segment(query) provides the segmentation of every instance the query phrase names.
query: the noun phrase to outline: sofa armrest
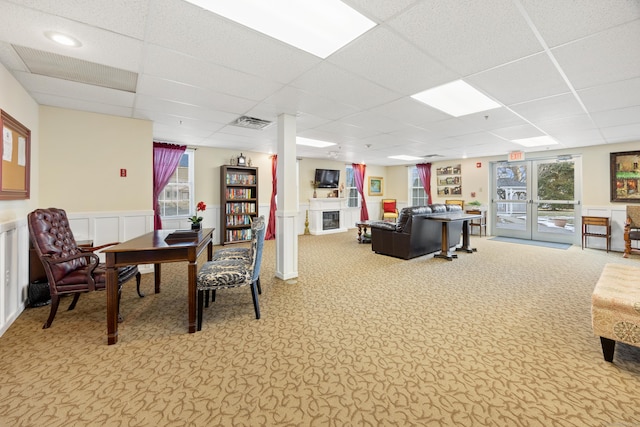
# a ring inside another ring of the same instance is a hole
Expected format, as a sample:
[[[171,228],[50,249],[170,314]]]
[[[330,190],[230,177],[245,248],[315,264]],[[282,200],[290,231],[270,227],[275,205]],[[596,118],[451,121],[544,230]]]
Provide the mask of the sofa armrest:
[[[396,225],[395,223],[380,221],[381,222],[376,222],[370,223],[369,227],[373,229],[374,228],[380,229],[383,230],[396,231]]]

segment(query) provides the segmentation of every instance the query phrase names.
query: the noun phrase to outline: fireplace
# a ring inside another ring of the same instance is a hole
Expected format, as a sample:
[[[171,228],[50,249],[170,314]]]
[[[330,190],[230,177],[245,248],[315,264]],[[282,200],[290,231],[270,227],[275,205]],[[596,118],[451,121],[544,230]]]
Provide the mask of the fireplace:
[[[345,217],[345,213],[347,210],[347,198],[325,197],[323,198],[313,198],[309,200],[309,226],[310,234],[315,235],[327,234],[343,232],[347,232]]]
[[[340,211],[326,211],[322,213],[322,230],[331,230],[340,228]]]

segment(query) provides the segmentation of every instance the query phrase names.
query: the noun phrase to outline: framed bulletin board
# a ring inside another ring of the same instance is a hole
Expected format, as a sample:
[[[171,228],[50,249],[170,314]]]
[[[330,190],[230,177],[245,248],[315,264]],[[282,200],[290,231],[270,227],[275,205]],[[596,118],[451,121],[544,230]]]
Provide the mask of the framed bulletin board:
[[[9,115],[4,111],[0,109],[0,126],[2,130],[2,143],[0,150],[2,156],[2,160],[0,168],[0,200],[8,200],[29,199],[30,195],[30,130]]]

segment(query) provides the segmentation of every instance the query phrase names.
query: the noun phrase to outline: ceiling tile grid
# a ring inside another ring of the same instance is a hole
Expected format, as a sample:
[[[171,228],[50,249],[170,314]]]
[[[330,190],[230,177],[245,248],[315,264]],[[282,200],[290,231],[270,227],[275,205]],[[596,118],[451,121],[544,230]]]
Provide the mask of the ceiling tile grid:
[[[179,143],[271,153],[277,149],[277,124],[259,132],[228,125],[242,114],[275,122],[280,114],[296,115],[298,135],[337,142],[339,148],[320,149],[298,146],[298,155],[350,162],[365,160],[368,164],[393,165],[416,163],[387,158],[395,154],[417,155],[425,160],[505,154],[520,147],[508,140],[546,133],[558,140],[560,148],[572,149],[597,144],[640,141],[640,2],[636,0],[444,0],[344,0],[378,25],[324,60],[181,0],[116,0],[104,3],[86,0],[0,0],[3,24],[0,28],[0,61],[39,104],[153,121],[154,138]],[[42,51],[41,59],[63,56],[61,64],[73,62],[66,59],[86,60],[95,70],[116,69],[137,74],[135,93],[120,91],[32,72],[17,54],[15,45]],[[410,98],[413,94],[461,78],[504,106],[500,108],[455,118]],[[83,42],[80,48],[59,47],[43,35],[46,30],[64,31]]]

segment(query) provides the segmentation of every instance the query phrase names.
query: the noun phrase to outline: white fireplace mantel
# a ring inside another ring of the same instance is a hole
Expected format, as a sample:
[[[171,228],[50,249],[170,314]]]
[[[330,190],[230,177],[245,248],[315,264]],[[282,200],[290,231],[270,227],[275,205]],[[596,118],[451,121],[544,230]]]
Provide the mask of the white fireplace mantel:
[[[325,198],[315,198],[309,199],[309,232],[313,235],[329,234],[333,233],[346,232],[347,230],[345,222],[345,212],[347,208],[347,198],[336,198],[329,197]],[[327,230],[323,230],[323,212],[335,212],[335,211],[339,212],[339,227]]]

